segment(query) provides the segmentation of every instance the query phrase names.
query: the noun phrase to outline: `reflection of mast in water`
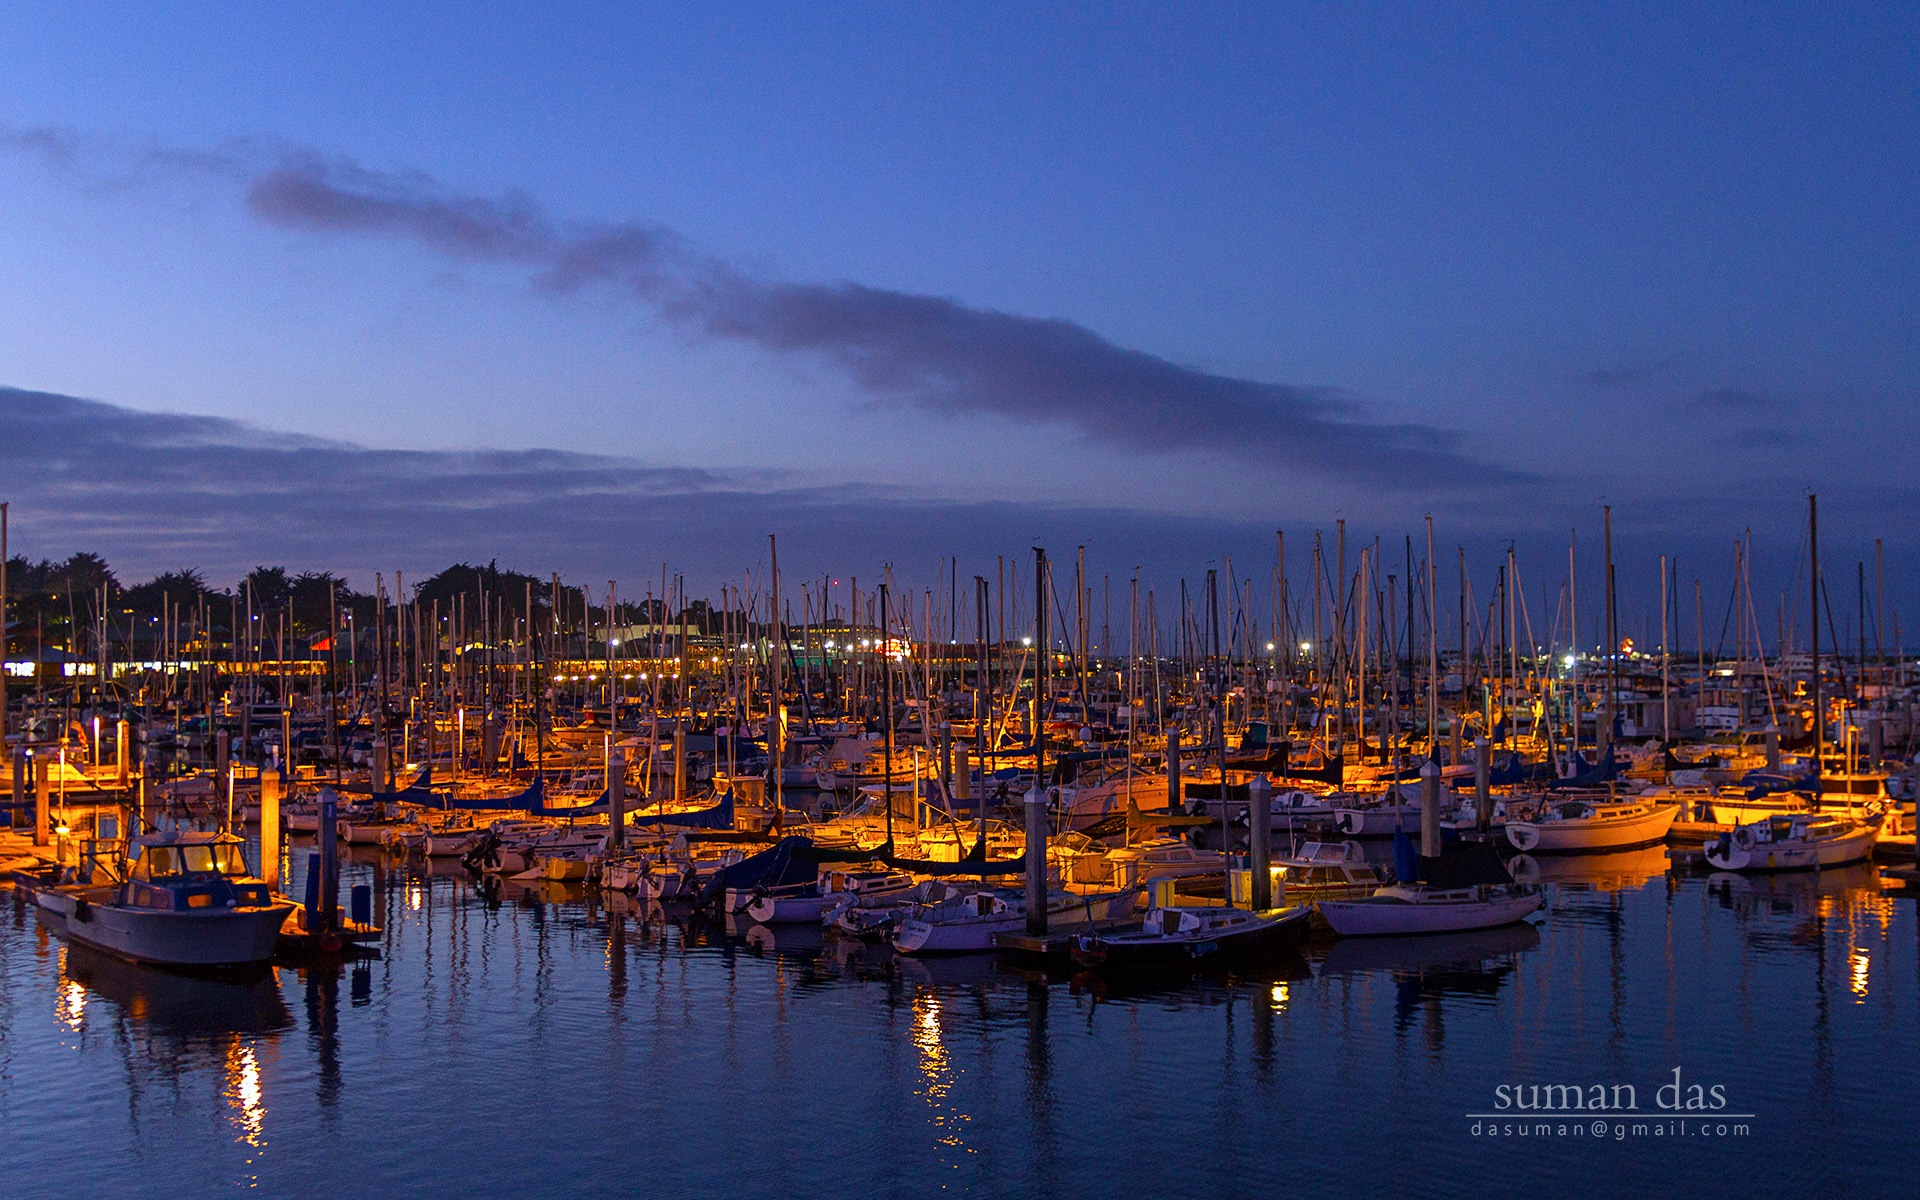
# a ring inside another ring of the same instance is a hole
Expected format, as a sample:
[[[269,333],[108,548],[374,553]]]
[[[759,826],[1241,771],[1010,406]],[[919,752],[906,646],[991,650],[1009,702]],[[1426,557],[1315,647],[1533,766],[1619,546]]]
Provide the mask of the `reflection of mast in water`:
[[[1252,1033],[1252,1054],[1256,1075],[1263,1081],[1270,1080],[1274,1075],[1275,1050],[1274,1014],[1287,1003],[1289,984],[1285,982],[1272,983],[1270,994],[1254,993],[1249,1004]]]
[[[316,1097],[324,1116],[330,1119],[336,1116],[342,1088],[338,1022],[339,973],[322,966],[314,966],[305,971],[305,1004],[309,1037],[316,1054],[318,1083]]]
[[[1057,1138],[1054,1117],[1054,1098],[1051,1077],[1051,1053],[1049,1041],[1049,990],[1045,981],[1034,981],[1027,984],[1027,1034],[1026,1053],[1028,1074],[1026,1090],[1038,1152],[1033,1166],[1036,1176],[1035,1194],[1052,1195],[1058,1193],[1053,1168]]]
[[[1833,1074],[1831,1003],[1828,991],[1828,956],[1829,952],[1826,905],[1815,903],[1812,923],[1815,958],[1814,1084],[1813,1097],[1817,1102],[1811,1111],[1830,1111],[1836,1096]]]
[[[609,908],[605,913],[608,933],[608,991],[610,1008],[615,1022],[624,1024],[626,1018],[625,1005],[629,984],[628,976],[627,923],[626,913]]]

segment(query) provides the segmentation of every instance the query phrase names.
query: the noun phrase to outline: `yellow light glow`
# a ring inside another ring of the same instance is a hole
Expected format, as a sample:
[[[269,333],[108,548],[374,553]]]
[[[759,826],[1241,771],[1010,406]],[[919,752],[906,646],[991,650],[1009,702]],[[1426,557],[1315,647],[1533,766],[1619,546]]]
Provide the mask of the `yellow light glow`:
[[[253,1048],[240,1045],[237,1041],[228,1054],[226,1064],[227,1084],[224,1095],[233,1113],[238,1141],[255,1148],[262,1146],[265,1110],[259,1058]]]
[[[1850,989],[1855,996],[1863,999],[1869,994],[1869,975],[1870,961],[1868,953],[1865,949],[1855,949],[1849,955],[1850,975]]]
[[[67,980],[56,994],[56,1018],[70,1029],[77,1032],[83,1027],[87,1000],[86,987],[75,981]]]
[[[1272,1002],[1276,1009],[1284,1009],[1290,1000],[1289,984],[1282,982],[1273,985],[1271,993]]]

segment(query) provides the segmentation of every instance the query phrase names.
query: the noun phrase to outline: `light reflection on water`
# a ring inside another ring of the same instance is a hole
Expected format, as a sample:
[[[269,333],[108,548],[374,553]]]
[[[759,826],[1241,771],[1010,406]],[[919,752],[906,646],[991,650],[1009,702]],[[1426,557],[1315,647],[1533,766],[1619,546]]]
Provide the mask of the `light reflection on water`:
[[[1880,891],[1873,867],[1783,877],[1669,876],[1659,853],[1535,862],[1552,896],[1545,923],[1471,935],[1323,943],[1239,973],[1109,982],[1019,969],[986,958],[914,961],[808,930],[705,925],[621,896],[600,901],[557,885],[479,885],[445,864],[405,866],[354,853],[348,882],[373,884],[384,955],[343,968],[206,979],[140,969],[49,938],[17,897],[0,898],[0,1120],[37,1132],[10,1145],[14,1178],[57,1178],[81,1154],[99,1194],[242,1191],[459,1195],[495,1193],[795,1195],[1343,1194],[1378,1182],[1390,1157],[1426,1195],[1546,1190],[1571,1195],[1663,1190],[1681,1180],[1696,1194],[1754,1195],[1758,1160],[1769,1195],[1900,1192],[1920,1144],[1896,1067],[1920,1053],[1914,906]],[[1473,1140],[1463,1114],[1486,1110],[1501,1083],[1638,1084],[1644,1099],[1678,1067],[1757,1115],[1747,1142],[1503,1143]]]

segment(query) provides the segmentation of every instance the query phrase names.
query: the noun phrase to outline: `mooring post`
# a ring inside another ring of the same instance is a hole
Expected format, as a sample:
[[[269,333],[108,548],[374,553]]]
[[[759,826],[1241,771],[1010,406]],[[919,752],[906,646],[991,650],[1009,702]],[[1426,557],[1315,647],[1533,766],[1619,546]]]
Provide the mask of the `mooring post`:
[[[951,722],[943,719],[939,724],[939,766],[943,798],[943,806],[951,810],[954,806],[954,751]]]
[[[1249,847],[1250,893],[1250,907],[1255,911],[1264,911],[1273,907],[1270,864],[1270,811],[1271,784],[1267,775],[1263,773],[1254,776],[1248,785],[1248,800],[1250,843]]]
[[[1771,773],[1778,773],[1781,769],[1781,755],[1778,726],[1768,726],[1765,732],[1765,753],[1767,770]]]
[[[1171,813],[1179,812],[1183,802],[1182,792],[1180,732],[1177,727],[1168,731],[1166,737],[1166,761],[1168,772],[1167,799],[1167,810]]]
[[[277,888],[280,881],[281,840],[280,835],[280,803],[282,772],[278,770],[263,770],[260,776],[259,790],[260,802],[260,862],[261,878],[272,888]]]
[[[615,747],[609,750],[607,762],[607,786],[610,828],[609,835],[609,849],[616,853],[624,849],[625,842],[626,808],[625,800],[626,770],[625,753],[621,748]]]
[[[337,926],[337,900],[339,861],[337,821],[338,813],[338,795],[331,789],[323,789],[319,798],[319,823],[317,833],[317,859],[318,863],[317,910],[309,915],[318,921],[316,928],[310,924],[309,932],[332,932]]]
[[[954,747],[953,781],[955,816],[964,816],[971,807],[971,765],[969,749],[964,743]],[[984,819],[984,804],[982,810],[976,815]]]
[[[1475,763],[1475,798],[1476,828],[1483,833],[1490,831],[1493,812],[1493,806],[1490,791],[1491,759],[1491,742],[1484,735],[1474,739]]]
[[[217,731],[215,740],[214,778],[216,810],[219,803],[224,801],[230,818],[231,806],[230,735],[226,729]]]
[[[50,845],[50,773],[38,754],[30,756],[30,765],[33,775],[35,793],[34,808],[34,844],[39,847]]]
[[[130,735],[130,722],[122,717],[116,724],[116,771],[118,788],[123,792],[129,787],[131,774]]]
[[[1047,791],[1042,781],[1036,780],[1035,785],[1025,798],[1025,884],[1026,928],[1029,935],[1043,938],[1048,932],[1046,901],[1047,836],[1048,832]]]
[[[1419,769],[1422,808],[1421,819],[1421,854],[1427,858],[1438,858],[1441,852],[1440,811],[1440,785],[1441,767],[1430,757]]]

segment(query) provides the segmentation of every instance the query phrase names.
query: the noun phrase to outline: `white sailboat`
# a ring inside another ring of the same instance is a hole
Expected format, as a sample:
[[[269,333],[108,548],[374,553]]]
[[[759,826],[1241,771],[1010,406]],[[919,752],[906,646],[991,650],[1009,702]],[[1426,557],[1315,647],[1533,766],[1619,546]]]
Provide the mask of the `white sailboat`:
[[[1615,801],[1597,799],[1570,799],[1549,804],[1530,821],[1508,820],[1504,828],[1507,839],[1515,848],[1532,854],[1604,852],[1657,844],[1665,840],[1681,810],[1679,805],[1631,799]]]
[[[1719,870],[1745,872],[1809,870],[1863,861],[1871,856],[1878,832],[1878,822],[1845,816],[1810,814],[1783,814],[1740,826],[1706,846],[1707,863]]]
[[[1317,908],[1334,932],[1342,936],[1376,936],[1441,933],[1493,928],[1518,922],[1537,910],[1544,901],[1538,888],[1512,883],[1443,888],[1417,884],[1397,884],[1379,889],[1368,899],[1318,902]]]

